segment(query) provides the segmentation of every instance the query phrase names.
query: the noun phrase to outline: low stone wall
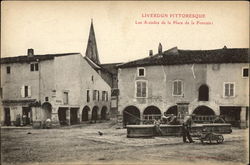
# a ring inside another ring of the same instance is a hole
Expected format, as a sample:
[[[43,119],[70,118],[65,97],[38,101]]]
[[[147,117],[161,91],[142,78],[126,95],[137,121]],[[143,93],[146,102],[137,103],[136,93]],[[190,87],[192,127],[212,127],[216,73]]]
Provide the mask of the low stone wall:
[[[197,125],[193,125],[191,129],[191,135],[193,136],[197,136],[197,134],[198,134],[205,131],[206,132],[212,132],[222,134],[228,134],[232,133],[232,131],[231,124],[195,124]],[[156,130],[154,125],[128,125],[127,128],[127,137],[148,137],[159,136],[158,134],[157,136]],[[160,125],[162,136],[181,136],[182,134],[182,126],[180,125]]]

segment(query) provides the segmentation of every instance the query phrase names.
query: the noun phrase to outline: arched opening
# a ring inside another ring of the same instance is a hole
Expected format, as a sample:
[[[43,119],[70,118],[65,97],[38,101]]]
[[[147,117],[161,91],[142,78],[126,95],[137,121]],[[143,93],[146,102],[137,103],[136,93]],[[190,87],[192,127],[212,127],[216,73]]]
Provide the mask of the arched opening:
[[[67,119],[66,116],[66,111],[69,109],[64,107],[59,107],[58,112],[58,116],[60,124],[61,125],[68,125]]]
[[[128,125],[136,124],[140,124],[140,112],[138,108],[134,106],[129,106],[125,108],[123,112],[123,123],[125,126]]]
[[[160,119],[161,117],[161,113],[160,109],[155,106],[150,106],[146,108],[143,113],[143,119],[146,120],[151,120]]]
[[[209,99],[209,89],[207,85],[201,85],[199,88],[199,93],[198,100],[201,101],[208,101]]]
[[[98,118],[98,107],[96,106],[94,106],[92,110],[92,115],[91,120],[95,121],[95,123]]]
[[[44,102],[46,103],[43,103],[41,107],[43,111],[43,118],[44,120],[49,119],[51,119],[52,109],[52,105],[48,102]]]
[[[197,123],[210,123],[214,121],[212,120],[214,120],[216,116],[215,117],[215,112],[210,108],[206,106],[198,106],[193,112],[193,114],[195,114],[194,118],[193,116],[193,121]]]
[[[108,107],[104,106],[101,111],[101,120],[106,120],[107,118],[107,108]]]
[[[82,111],[82,121],[88,121],[88,113],[90,110],[91,109],[87,106],[85,106]]]
[[[172,106],[163,114],[166,116],[170,115],[171,114],[175,114],[173,115],[177,116],[177,105],[173,106]]]
[[[206,106],[198,106],[193,112],[193,114],[198,115],[215,115],[215,112],[210,108]]]

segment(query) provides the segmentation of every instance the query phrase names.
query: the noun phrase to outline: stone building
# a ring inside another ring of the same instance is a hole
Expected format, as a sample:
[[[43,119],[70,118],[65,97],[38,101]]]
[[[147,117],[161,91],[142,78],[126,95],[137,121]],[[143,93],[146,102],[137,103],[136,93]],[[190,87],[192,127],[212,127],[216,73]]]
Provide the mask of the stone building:
[[[91,23],[89,35],[86,52],[85,51],[86,58],[91,66],[95,69],[104,80],[108,83],[111,88],[111,99],[110,116],[115,118],[118,113],[118,99],[119,91],[117,83],[118,81],[117,77],[118,71],[116,65],[120,64],[122,63],[113,63],[103,64],[100,62],[98,50],[97,45],[94,28],[93,23],[93,21],[91,21]]]
[[[1,80],[3,115],[2,121],[4,125],[14,125],[19,116],[21,120],[21,124],[43,123],[48,117],[53,121],[51,122],[69,125],[78,123],[82,121],[90,120],[107,119],[110,107],[110,96],[111,90],[109,86],[93,68],[89,63],[87,58],[78,53],[55,54],[35,55],[33,49],[28,49],[28,54],[24,56],[11,57],[1,58]]]
[[[180,116],[180,118],[188,114],[196,114],[195,117],[196,122],[213,122],[216,118],[216,116],[221,115],[225,121],[230,123],[236,126],[247,127],[249,119],[249,78],[248,49],[233,49],[225,47],[223,49],[209,50],[181,50],[176,47],[163,52],[161,43],[159,44],[158,53],[154,55],[151,50],[149,56],[141,59],[118,65],[119,70],[118,73],[118,87],[120,91],[119,99],[118,110],[123,116],[123,120],[124,124],[138,124],[146,120],[150,120],[161,117],[162,115],[173,114]]]

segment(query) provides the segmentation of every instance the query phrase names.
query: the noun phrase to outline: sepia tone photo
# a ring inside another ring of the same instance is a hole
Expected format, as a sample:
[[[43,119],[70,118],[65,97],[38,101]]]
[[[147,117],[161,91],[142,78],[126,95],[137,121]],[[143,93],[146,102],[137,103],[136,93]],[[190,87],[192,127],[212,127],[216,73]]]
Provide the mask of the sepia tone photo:
[[[0,110],[1,142],[1,165],[53,165],[116,164],[120,165],[131,164],[208,164],[237,165],[249,164],[249,3],[245,1],[214,1],[209,2],[195,1],[191,2],[175,1],[166,2],[162,1],[100,1],[96,2],[84,1],[3,1],[1,5],[1,63]]]

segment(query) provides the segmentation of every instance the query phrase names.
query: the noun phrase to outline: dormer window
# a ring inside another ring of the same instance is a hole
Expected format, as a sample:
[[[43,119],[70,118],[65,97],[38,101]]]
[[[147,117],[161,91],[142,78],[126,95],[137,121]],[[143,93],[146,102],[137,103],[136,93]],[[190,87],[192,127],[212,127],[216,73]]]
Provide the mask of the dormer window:
[[[138,68],[137,69],[137,76],[140,77],[145,77],[146,73],[145,72],[145,68],[141,67],[140,67]]]
[[[30,66],[30,71],[38,71],[39,69],[38,63],[31,63]]]

